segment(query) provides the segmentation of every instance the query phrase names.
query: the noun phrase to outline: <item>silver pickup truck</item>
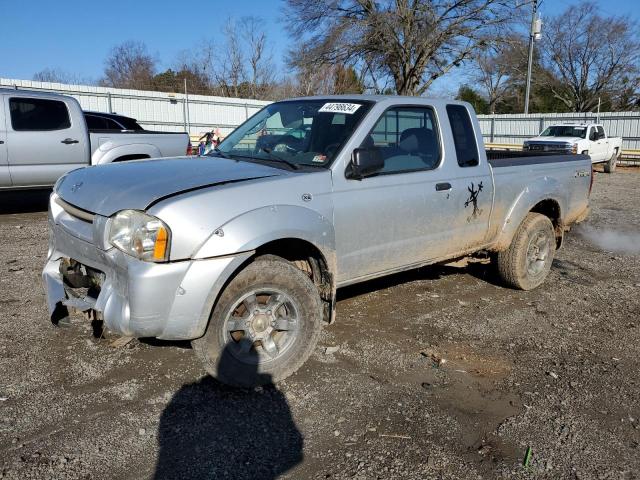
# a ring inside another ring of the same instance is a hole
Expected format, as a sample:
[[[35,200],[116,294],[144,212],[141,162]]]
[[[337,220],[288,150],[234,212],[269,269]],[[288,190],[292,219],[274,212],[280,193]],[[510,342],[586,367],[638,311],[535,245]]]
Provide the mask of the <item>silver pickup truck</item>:
[[[222,381],[233,385],[252,385],[285,378],[301,366],[313,351],[323,324],[334,321],[337,288],[397,272],[481,252],[490,252],[506,285],[527,291],[541,285],[551,268],[554,253],[570,226],[587,216],[592,175],[589,156],[503,153],[504,158],[487,159],[474,109],[467,103],[396,96],[329,96],[288,100],[270,104],[232,132],[208,158],[144,160],[75,170],[59,180],[50,199],[50,246],[43,276],[53,323],[66,319],[69,307],[88,312],[112,331],[129,336],[190,340],[208,372]]]
[[[51,187],[59,177],[68,171],[80,167],[136,159],[184,155],[189,145],[188,133],[155,132],[143,130],[133,119],[119,115],[90,112],[83,112],[77,100],[71,97],[57,94],[23,90],[0,89],[0,189]]]

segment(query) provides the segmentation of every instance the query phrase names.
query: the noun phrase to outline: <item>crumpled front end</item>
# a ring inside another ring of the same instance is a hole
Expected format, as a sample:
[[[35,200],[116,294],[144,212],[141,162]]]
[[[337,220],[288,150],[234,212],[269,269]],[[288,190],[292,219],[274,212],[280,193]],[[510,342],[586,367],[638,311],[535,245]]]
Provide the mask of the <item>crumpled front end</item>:
[[[63,201],[54,193],[51,198],[49,214],[50,240],[47,262],[42,272],[51,320],[55,323],[67,315],[69,310],[92,311],[100,319],[104,320],[105,327],[119,334],[137,337],[154,337],[168,339],[192,339],[201,336],[204,332],[212,306],[229,270],[242,261],[242,256],[160,263],[145,262],[132,257],[109,245],[107,238],[108,218],[81,211]]]

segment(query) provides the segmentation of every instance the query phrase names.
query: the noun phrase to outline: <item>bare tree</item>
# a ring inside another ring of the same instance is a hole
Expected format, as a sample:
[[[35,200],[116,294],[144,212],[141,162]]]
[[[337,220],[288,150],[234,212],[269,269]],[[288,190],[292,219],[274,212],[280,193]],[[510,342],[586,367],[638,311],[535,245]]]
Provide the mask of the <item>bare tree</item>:
[[[316,68],[303,68],[299,69],[296,78],[296,87],[295,91],[296,95],[304,96],[332,94],[334,86],[332,67],[329,65],[320,65]]]
[[[509,87],[509,64],[505,61],[506,53],[504,45],[498,45],[489,47],[481,52],[477,57],[475,61],[477,65],[477,73],[474,78],[483,88],[486,95],[489,113],[494,114],[496,110],[496,106],[499,100],[501,100],[508,91]]]
[[[590,2],[570,7],[563,13],[548,21],[543,31],[542,53],[548,73],[547,80],[553,91],[553,95],[573,111],[582,112],[594,110],[598,102],[598,98],[604,95],[617,96],[617,92],[624,91],[629,78],[637,78],[640,61],[640,43],[637,38],[638,24],[627,18],[603,17],[599,15],[595,4]]]
[[[217,84],[221,87],[224,95],[230,97],[238,97],[239,93],[240,85],[246,78],[244,53],[242,49],[240,36],[235,23],[229,20],[225,22],[224,33],[226,40],[221,49],[216,48],[215,59],[215,67],[213,71],[213,75]]]
[[[139,89],[152,88],[152,79],[155,73],[156,61],[147,51],[146,47],[143,42],[127,41],[113,48],[110,53],[105,62],[104,78],[100,82],[101,85],[119,88],[128,88]]]
[[[86,84],[90,84],[94,82],[87,79],[82,79],[78,76],[62,70],[58,68],[46,68],[36,73],[32,76],[34,81],[70,84],[77,84],[81,83]]]
[[[474,56],[473,71],[471,78],[486,98],[487,102],[487,107],[490,113],[495,113],[499,103],[519,89],[523,89],[526,77],[528,58],[528,51],[526,38],[516,33],[512,32],[496,38],[487,39],[485,47]],[[534,55],[533,69],[534,73],[534,85],[538,86],[538,80],[542,78],[540,71],[539,56]]]
[[[509,0],[315,0],[287,0],[287,20],[296,41],[305,43],[309,48],[291,52],[291,63],[298,66],[323,64],[352,63],[365,64],[365,59],[371,72],[392,78],[398,94],[422,95],[434,81],[469,59],[473,52],[484,45],[486,37],[510,21],[521,2]]]
[[[218,85],[223,95],[233,97],[246,96],[252,98],[268,98],[274,82],[272,55],[268,48],[269,44],[262,20],[256,17],[247,16],[235,21],[228,19],[224,29],[225,43],[220,47],[211,44],[207,47],[212,63],[211,75],[215,84]]]
[[[240,18],[241,27],[240,31],[245,44],[245,49],[247,53],[248,72],[247,81],[249,85],[250,96],[253,98],[263,98],[274,78],[273,71],[274,71],[271,52],[267,48],[267,39],[262,20],[256,17],[249,16]]]

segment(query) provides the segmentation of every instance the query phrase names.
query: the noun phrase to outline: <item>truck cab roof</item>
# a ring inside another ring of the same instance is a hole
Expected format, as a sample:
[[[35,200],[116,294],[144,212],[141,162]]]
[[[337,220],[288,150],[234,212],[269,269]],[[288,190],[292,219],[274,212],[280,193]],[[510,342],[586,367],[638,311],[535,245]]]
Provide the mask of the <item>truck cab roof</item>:
[[[281,101],[317,100],[336,101],[361,101],[377,103],[388,103],[402,105],[416,105],[429,104],[434,106],[439,105],[448,105],[453,104],[471,106],[468,102],[463,101],[438,98],[393,95],[366,94],[343,94],[339,95],[321,95],[292,98]]]

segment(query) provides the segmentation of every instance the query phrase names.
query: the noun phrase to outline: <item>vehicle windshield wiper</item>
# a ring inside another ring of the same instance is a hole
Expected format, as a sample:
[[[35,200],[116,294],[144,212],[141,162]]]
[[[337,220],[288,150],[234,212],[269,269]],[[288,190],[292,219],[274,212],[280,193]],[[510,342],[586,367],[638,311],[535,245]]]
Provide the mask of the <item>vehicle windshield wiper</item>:
[[[298,163],[297,166],[300,167],[310,167],[318,169],[327,169],[327,166],[324,164],[320,164],[302,163]]]
[[[214,149],[212,149],[222,157],[226,159],[232,159],[229,155],[222,151],[217,147],[214,147]]]
[[[276,161],[284,163],[290,167],[295,170],[297,170],[301,167],[297,164],[281,157],[275,154],[270,148],[266,147],[261,147],[261,151],[263,151],[268,154],[270,158]]]

